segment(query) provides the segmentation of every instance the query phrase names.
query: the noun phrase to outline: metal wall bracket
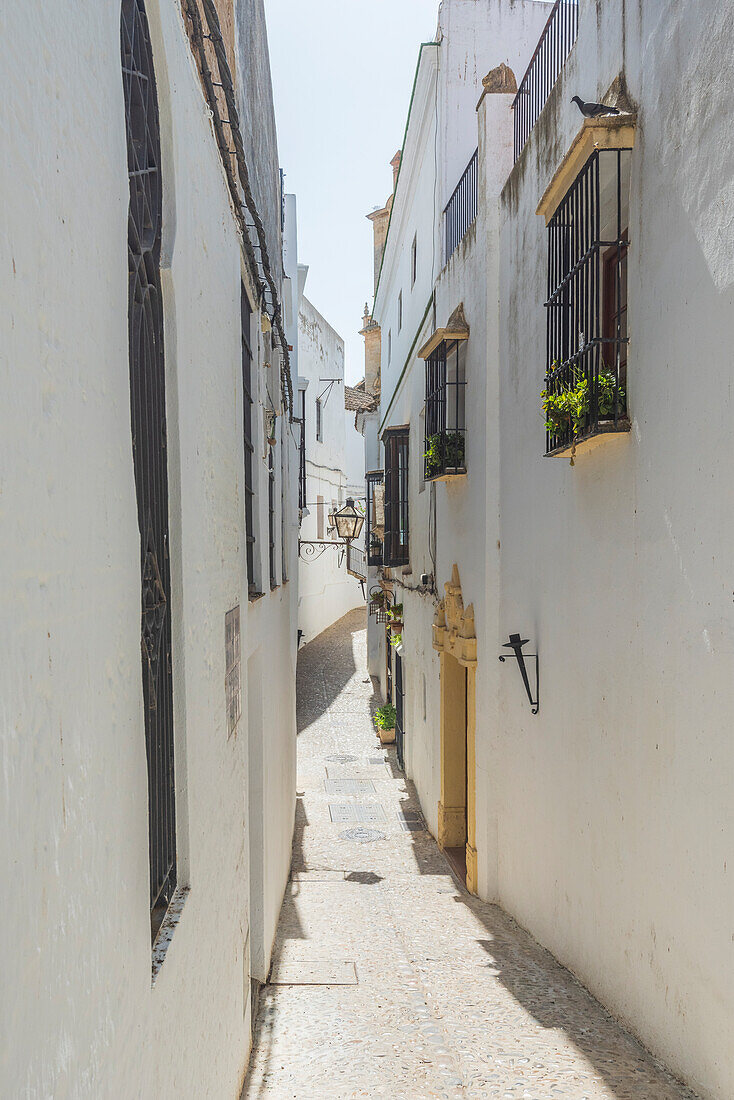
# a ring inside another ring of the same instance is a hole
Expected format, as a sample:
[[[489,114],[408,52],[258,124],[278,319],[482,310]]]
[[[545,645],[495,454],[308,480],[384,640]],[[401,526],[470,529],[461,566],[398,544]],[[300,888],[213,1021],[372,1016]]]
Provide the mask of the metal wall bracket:
[[[538,653],[524,655],[521,648],[528,643],[528,639],[521,639],[520,634],[510,634],[508,643],[504,643],[504,648],[510,648],[517,660],[527,695],[531,705],[531,713],[537,715],[539,711],[539,670]],[[535,700],[532,695],[525,661],[526,657],[535,659]],[[499,661],[504,663],[509,655],[499,655]]]

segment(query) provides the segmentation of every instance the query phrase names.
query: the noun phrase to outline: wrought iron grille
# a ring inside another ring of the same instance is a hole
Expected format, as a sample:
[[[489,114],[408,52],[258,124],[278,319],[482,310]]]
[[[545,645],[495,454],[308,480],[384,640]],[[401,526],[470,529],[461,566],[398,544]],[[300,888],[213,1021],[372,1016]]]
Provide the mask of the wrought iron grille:
[[[252,355],[250,346],[251,308],[245,288],[241,284],[241,343],[243,390],[244,481],[245,509],[246,546],[248,590],[251,595],[256,592],[255,563],[255,545],[256,541],[254,520],[255,512],[255,494],[253,457],[254,453],[253,432]]]
[[[513,102],[514,126],[514,159],[518,159],[561,72],[578,32],[578,0],[556,0]]]
[[[305,390],[300,390],[300,406],[301,426],[299,448],[299,509],[302,510],[306,508],[307,497],[306,492],[306,397]]]
[[[455,250],[463,239],[476,217],[478,196],[477,187],[478,161],[478,151],[476,149],[444,210],[445,240],[445,263],[449,260]]]
[[[441,342],[425,361],[425,419],[424,480],[466,473],[465,377],[465,341],[451,340]]]
[[[630,430],[626,415],[627,327],[627,262],[631,150],[600,150],[591,155],[550,221],[548,231],[547,368],[545,397],[546,423],[546,453],[551,454],[568,449],[581,439],[600,433]]]
[[[405,768],[404,755],[404,742],[405,738],[404,723],[404,703],[403,670],[403,661],[400,655],[394,649],[395,677],[396,743],[396,751],[398,765],[403,772]]]
[[[269,527],[269,577],[271,590],[277,586],[276,551],[275,526],[275,490],[274,447],[270,446],[268,457],[268,505]]]
[[[346,572],[362,581],[366,581],[366,564],[364,551],[359,547],[355,546],[350,543],[346,548]]]
[[[162,216],[159,123],[152,50],[143,0],[123,0],[121,7],[121,52],[126,122],[129,187],[128,240],[129,289],[128,304],[132,448],[141,548],[141,648],[149,804],[149,852],[151,931],[154,940],[176,887],[176,843],[171,635],[165,375],[160,258]]]
[[[409,560],[409,508],[408,485],[409,455],[409,426],[386,429],[383,435],[385,450],[385,528],[383,558],[383,564],[387,566],[407,564]]]
[[[384,519],[384,471],[371,471],[366,474],[366,534],[367,564],[371,566],[378,566],[382,564],[383,554]]]

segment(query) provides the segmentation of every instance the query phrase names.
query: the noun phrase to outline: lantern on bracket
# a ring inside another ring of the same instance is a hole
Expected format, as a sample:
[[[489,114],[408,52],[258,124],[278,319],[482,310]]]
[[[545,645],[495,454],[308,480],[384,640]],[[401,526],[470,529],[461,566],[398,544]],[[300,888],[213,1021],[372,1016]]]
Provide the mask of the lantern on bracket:
[[[352,498],[348,498],[344,507],[338,510],[329,517],[330,521],[333,518],[339,538],[348,543],[358,537],[361,532],[364,522],[364,517],[357,512]]]

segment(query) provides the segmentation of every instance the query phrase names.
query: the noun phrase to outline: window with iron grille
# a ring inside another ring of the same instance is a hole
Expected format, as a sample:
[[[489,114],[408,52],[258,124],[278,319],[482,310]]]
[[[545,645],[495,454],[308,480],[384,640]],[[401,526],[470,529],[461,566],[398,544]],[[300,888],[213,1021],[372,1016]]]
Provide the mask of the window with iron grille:
[[[367,564],[373,566],[382,565],[383,555],[384,521],[384,474],[382,470],[367,472],[366,477],[366,540]]]
[[[403,310],[403,306],[402,291],[400,291],[398,297],[398,332],[400,332],[402,327]]]
[[[128,302],[130,390],[133,462],[140,536],[142,677],[148,781],[149,856],[151,933],[155,939],[175,890],[177,879],[171,637],[171,594],[168,510],[164,337],[160,272],[161,226],[162,220],[159,121],[151,43],[143,0],[123,0],[121,8],[121,54],[126,122],[129,189],[128,236],[129,293]]]
[[[305,510],[307,501],[306,490],[306,399],[305,390],[301,390],[300,395],[300,408],[301,420],[299,450],[299,510]]]
[[[425,415],[424,480],[466,474],[465,419],[465,390],[466,386],[465,363],[466,341],[454,340],[443,340],[431,353],[425,361]]]
[[[382,436],[385,449],[385,529],[383,555],[383,564],[387,566],[407,564],[409,560],[409,502],[408,498],[409,426],[386,429]]]
[[[286,427],[281,420],[281,461],[280,465],[281,477],[281,575],[282,583],[286,584],[288,580],[288,534],[287,530],[288,514],[287,486],[288,482],[287,474]]]
[[[315,406],[316,416],[316,441],[323,441],[322,410],[322,405],[321,400],[317,397]]]
[[[411,250],[411,287],[414,286],[417,275],[417,235],[414,235]]]
[[[627,408],[627,273],[630,163],[631,149],[612,149],[593,152],[548,224],[547,372],[543,406],[546,412],[546,453],[551,456],[574,448],[578,442],[600,433],[629,431]]]
[[[244,471],[246,547],[248,590],[251,596],[257,593],[257,582],[255,574],[255,547],[256,541],[255,530],[256,498],[254,478],[253,407],[252,384],[252,356],[250,346],[251,307],[244,286],[241,286],[241,339],[243,394]]]
[[[274,447],[270,445],[268,459],[268,504],[269,526],[269,577],[271,589],[277,587],[276,548],[275,495],[275,478]]]
[[[476,149],[444,210],[445,256],[443,260],[447,263],[475,220],[478,207],[478,151]]]

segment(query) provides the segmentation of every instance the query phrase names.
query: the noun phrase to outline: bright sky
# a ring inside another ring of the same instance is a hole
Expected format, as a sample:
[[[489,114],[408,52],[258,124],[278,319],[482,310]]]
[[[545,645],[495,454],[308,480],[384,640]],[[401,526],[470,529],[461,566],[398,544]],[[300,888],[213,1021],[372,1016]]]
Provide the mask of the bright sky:
[[[439,0],[265,0],[278,136],[280,163],[286,174],[286,191],[297,195],[299,227],[299,261],[309,265],[305,294],[345,340],[347,382],[353,384],[363,376],[363,339],[358,335],[365,301],[373,304],[372,225],[364,216],[385,202],[391,190],[392,172],[389,163],[402,141],[420,43],[435,37]]]

